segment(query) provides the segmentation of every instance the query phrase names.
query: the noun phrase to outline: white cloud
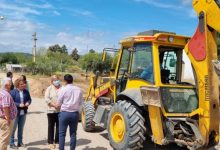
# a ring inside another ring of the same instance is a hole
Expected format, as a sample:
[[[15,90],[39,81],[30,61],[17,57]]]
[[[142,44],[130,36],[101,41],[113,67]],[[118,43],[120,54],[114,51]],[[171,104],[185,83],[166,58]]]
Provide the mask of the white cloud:
[[[57,16],[60,16],[61,15],[60,12],[59,12],[55,10],[52,12],[52,13]]]
[[[192,9],[188,11],[189,16],[192,18],[196,18],[197,16],[197,15],[194,9]]]
[[[107,33],[103,32],[85,32],[75,35],[65,32],[61,32],[57,33],[54,39],[55,40],[51,42],[46,44],[46,45],[50,46],[49,45],[55,44],[57,43],[61,45],[65,44],[68,48],[70,52],[73,48],[77,48],[81,54],[86,53],[88,47],[88,50],[92,48],[96,50],[102,51],[101,50],[105,47],[112,47],[113,44],[110,44],[103,40],[103,37],[105,37]]]
[[[165,1],[151,0],[134,0],[137,2],[143,2],[147,4],[155,6],[155,7],[166,8],[178,9],[180,7],[175,5],[174,4],[166,3],[165,2]]]
[[[181,0],[183,5],[192,5],[192,0]]]
[[[37,4],[31,3],[29,0],[29,3],[27,2],[23,4],[34,8],[43,9],[54,9],[54,6],[52,4],[48,3]]]
[[[28,7],[19,7],[15,5],[7,3],[1,2],[0,3],[0,9],[2,10],[6,10],[19,12],[25,14],[30,14],[39,15],[42,13],[34,9],[32,9]]]
[[[166,2],[163,0],[133,0],[137,2],[142,2],[147,4],[148,5],[149,5],[160,8],[167,9],[175,11],[179,10],[177,11],[188,14],[188,16],[194,18],[196,17],[196,13],[194,13],[194,11],[192,7],[192,0],[171,0],[168,2],[167,0]]]
[[[78,16],[91,17],[95,17],[94,13],[88,10],[76,8],[66,7],[61,7],[58,9],[65,11],[67,11],[74,16]]]
[[[10,21],[4,22],[5,23],[0,22],[0,26],[3,28],[0,28],[0,52],[5,51],[3,52],[8,52],[12,51],[17,52],[26,52],[31,53],[33,44],[32,37],[33,32],[37,31],[37,47],[48,47],[55,44],[59,44],[61,45],[65,44],[70,52],[73,48],[77,48],[78,49],[80,54],[82,54],[86,53],[89,49],[93,48],[93,49],[101,51],[104,47],[112,47],[114,44],[104,38],[108,37],[107,33],[101,31],[95,32],[91,31],[87,32],[83,32],[75,34],[64,31],[53,32],[49,31],[47,26],[43,24],[36,24],[30,21],[22,21],[12,20],[14,21]],[[118,42],[117,40],[116,43]]]
[[[88,17],[92,17],[93,15],[93,13],[92,12],[87,10],[83,10],[75,9],[76,10],[72,10],[74,11],[76,15],[80,15]]]
[[[32,53],[31,52],[32,46],[32,40],[31,42],[33,32],[46,28],[46,26],[45,25],[40,23],[36,23],[26,20],[6,20],[2,22],[0,22],[1,29],[0,27],[0,51],[17,51],[22,52],[20,51]]]

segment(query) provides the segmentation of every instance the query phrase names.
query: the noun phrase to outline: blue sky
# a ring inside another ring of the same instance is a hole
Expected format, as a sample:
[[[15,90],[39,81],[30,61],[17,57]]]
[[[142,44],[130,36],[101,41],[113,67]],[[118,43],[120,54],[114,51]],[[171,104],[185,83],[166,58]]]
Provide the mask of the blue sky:
[[[37,47],[47,47],[53,44],[66,44],[70,52],[75,46],[81,54],[86,53],[88,49],[92,48],[100,51],[105,47],[119,47],[118,43],[120,39],[129,36],[134,35],[141,31],[152,29],[156,29],[170,31],[185,35],[191,36],[194,32],[197,24],[196,16],[192,8],[191,4],[191,0],[112,0],[9,0],[0,0],[0,16],[4,16],[6,19],[0,22],[0,52],[6,51],[27,52],[31,53],[32,45],[31,37],[32,33],[36,31],[38,35]]]

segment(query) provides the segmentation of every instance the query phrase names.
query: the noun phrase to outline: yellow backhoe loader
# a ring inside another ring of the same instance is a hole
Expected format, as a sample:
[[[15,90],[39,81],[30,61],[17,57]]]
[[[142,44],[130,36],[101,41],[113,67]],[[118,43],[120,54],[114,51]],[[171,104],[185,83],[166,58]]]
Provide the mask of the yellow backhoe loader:
[[[143,143],[148,135],[154,143],[160,145],[166,145],[170,143],[175,143],[193,150],[208,146],[210,144],[218,141],[219,131],[219,97],[218,78],[211,61],[217,59],[216,33],[220,31],[220,5],[219,0],[193,0],[193,6],[198,15],[199,23],[195,33],[192,38],[175,34],[171,32],[166,32],[154,30],[138,33],[138,35],[121,40],[121,50],[109,49],[104,49],[103,54],[103,65],[110,51],[114,53],[112,67],[104,73],[98,72],[91,77],[91,83],[83,106],[81,118],[83,127],[85,131],[94,131],[95,124],[99,124],[108,130],[108,135],[111,146],[116,150],[139,149],[143,149]],[[189,73],[193,79],[188,80]]]

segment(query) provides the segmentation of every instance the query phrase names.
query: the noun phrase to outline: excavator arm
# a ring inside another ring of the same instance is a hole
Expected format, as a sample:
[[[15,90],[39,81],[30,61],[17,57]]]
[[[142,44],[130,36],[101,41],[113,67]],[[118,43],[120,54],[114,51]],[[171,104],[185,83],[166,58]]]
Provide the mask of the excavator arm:
[[[213,29],[219,32],[220,32],[220,19],[219,21],[220,17],[220,0],[193,0],[193,6],[198,16],[200,17],[200,16],[203,12],[206,16],[206,25],[207,25]]]
[[[218,78],[215,72],[214,68],[212,64],[212,60],[217,60],[217,38],[216,36],[217,32],[220,32],[220,0],[193,0],[192,4],[198,16],[199,22],[198,26],[194,35],[188,43],[185,48],[185,50],[189,58],[194,69],[196,79],[197,83],[197,90],[199,97],[199,108],[200,112],[199,117],[199,127],[200,133],[203,137],[204,145],[208,145],[211,139],[217,137],[219,130],[219,95]]]

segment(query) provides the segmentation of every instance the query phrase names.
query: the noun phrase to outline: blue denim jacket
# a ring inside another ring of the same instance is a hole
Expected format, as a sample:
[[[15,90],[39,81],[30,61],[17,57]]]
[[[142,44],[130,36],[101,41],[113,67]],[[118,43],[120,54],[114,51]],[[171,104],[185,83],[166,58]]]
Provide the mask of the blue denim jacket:
[[[21,103],[19,91],[18,89],[15,89],[10,92],[10,93],[17,107],[18,111],[17,115],[18,114],[19,115],[21,110],[24,110],[25,115],[27,112],[28,107],[21,108],[20,105]],[[24,104],[28,102],[30,105],[32,100],[29,92],[29,91],[25,89],[24,91],[23,89],[24,103]]]

